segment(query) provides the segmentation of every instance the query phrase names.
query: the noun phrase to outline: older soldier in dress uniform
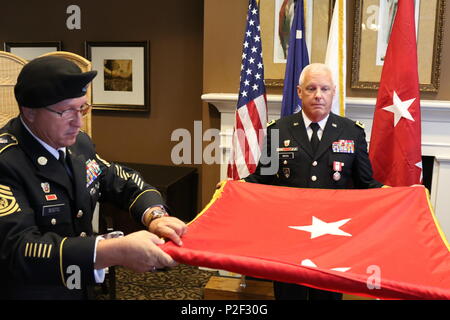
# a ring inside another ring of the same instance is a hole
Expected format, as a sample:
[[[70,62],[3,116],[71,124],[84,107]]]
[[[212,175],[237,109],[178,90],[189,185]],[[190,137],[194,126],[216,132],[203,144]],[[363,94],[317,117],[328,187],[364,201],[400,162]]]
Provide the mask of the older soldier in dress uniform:
[[[304,68],[300,76],[298,88],[298,94],[302,102],[302,111],[272,122],[268,126],[265,148],[272,162],[263,164],[262,159],[254,173],[244,179],[245,181],[266,184],[295,187],[308,188],[339,189],[358,188],[362,189],[382,187],[382,184],[372,178],[372,170],[367,151],[367,146],[363,125],[346,118],[331,113],[331,109],[335,88],[332,78],[332,73],[326,65],[320,64],[311,64]],[[305,299],[332,300],[342,298],[341,294],[323,291],[291,284],[275,282],[274,286],[276,299]],[[264,170],[274,165],[273,161],[278,162],[278,168],[274,174],[265,174]],[[271,156],[271,146],[272,142],[274,146],[275,156]],[[277,141],[271,141],[276,137],[275,132],[279,134]]]
[[[141,272],[177,265],[175,261],[157,246],[164,242],[158,237],[166,237],[181,246],[181,237],[186,231],[186,225],[176,218],[167,216],[162,197],[156,189],[144,182],[139,173],[125,167],[105,161],[97,154],[90,138],[80,130],[82,118],[90,108],[85,95],[87,86],[96,75],[96,70],[84,73],[73,63],[58,57],[43,57],[30,61],[20,72],[15,89],[15,95],[20,107],[20,115],[0,130],[0,299],[82,299],[87,297],[88,288],[95,283],[104,281],[104,267],[119,265]],[[134,218],[146,226],[149,231],[139,231],[123,237],[112,234],[101,236],[93,236],[92,217],[97,201],[109,201],[129,211]]]

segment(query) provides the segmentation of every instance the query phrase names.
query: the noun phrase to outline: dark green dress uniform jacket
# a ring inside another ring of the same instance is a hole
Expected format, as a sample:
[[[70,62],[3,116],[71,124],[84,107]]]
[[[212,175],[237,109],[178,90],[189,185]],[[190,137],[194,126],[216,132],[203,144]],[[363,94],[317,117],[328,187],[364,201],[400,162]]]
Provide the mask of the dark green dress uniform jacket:
[[[24,299],[34,299],[39,298],[58,299],[85,298],[86,288],[95,283],[93,263],[95,240],[92,227],[93,214],[97,201],[109,201],[130,212],[135,219],[140,222],[141,216],[147,207],[164,204],[160,194],[152,187],[144,182],[138,173],[128,168],[102,160],[96,153],[93,143],[85,133],[80,132],[74,145],[67,148],[68,162],[72,168],[73,180],[69,177],[63,165],[31,136],[18,118],[10,121],[0,132],[0,298]]]
[[[347,189],[356,188],[360,189],[381,187],[383,185],[372,178],[372,168],[368,156],[364,129],[362,125],[349,119],[330,113],[329,117],[315,155],[312,150],[301,112],[282,118],[268,126],[266,142],[263,151],[267,158],[272,158],[272,162],[267,162],[263,155],[254,174],[249,175],[245,180],[251,182],[274,185],[305,188],[340,189]],[[333,165],[335,162],[343,165],[339,173],[339,179],[332,178],[336,171]],[[271,166],[276,167],[275,172],[263,173]],[[275,142],[276,133],[279,133],[279,138]]]

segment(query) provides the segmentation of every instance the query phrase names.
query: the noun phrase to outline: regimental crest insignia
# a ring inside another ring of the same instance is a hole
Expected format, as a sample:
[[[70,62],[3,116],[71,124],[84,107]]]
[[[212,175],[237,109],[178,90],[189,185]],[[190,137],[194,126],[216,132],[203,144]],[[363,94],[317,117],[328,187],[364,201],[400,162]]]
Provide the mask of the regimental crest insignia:
[[[41,185],[42,190],[46,193],[49,193],[50,191],[50,184],[47,182],[42,182]]]
[[[10,188],[10,187],[4,185],[0,185],[0,217],[8,215],[12,213],[21,211],[19,206]]]

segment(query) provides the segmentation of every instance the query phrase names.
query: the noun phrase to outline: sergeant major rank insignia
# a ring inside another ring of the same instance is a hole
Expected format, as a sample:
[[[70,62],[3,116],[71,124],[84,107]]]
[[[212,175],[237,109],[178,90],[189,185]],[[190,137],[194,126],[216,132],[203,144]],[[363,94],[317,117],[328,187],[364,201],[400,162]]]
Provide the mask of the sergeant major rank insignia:
[[[3,216],[16,212],[21,211],[19,206],[10,188],[10,187],[4,185],[0,185],[0,217]]]

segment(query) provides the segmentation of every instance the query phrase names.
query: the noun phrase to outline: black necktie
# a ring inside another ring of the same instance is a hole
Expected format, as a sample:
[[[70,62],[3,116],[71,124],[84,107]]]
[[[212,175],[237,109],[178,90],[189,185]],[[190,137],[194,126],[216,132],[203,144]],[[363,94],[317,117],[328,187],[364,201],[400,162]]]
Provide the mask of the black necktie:
[[[67,162],[65,157],[65,153],[61,150],[58,150],[59,155],[59,159],[58,160],[63,166],[68,174],[71,179],[72,177],[72,173],[70,168]]]
[[[314,153],[315,153],[319,144],[319,140],[318,135],[317,133],[320,127],[319,127],[318,123],[312,123],[311,122],[310,127],[312,130],[313,131],[310,142]]]

